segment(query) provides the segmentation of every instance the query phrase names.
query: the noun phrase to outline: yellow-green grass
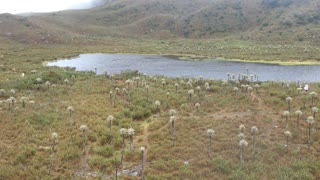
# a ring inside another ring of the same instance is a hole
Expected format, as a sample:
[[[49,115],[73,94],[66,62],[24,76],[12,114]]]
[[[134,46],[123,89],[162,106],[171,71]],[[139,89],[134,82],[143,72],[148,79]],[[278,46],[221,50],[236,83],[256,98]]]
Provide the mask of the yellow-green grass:
[[[28,46],[16,43],[8,44],[2,49],[0,88],[6,90],[5,96],[0,99],[5,100],[12,96],[16,97],[18,109],[14,115],[9,113],[7,102],[0,106],[0,119],[2,130],[0,134],[1,141],[0,152],[0,179],[14,179],[51,178],[48,174],[51,150],[43,150],[43,147],[50,147],[52,132],[58,132],[58,141],[52,176],[57,179],[84,178],[78,174],[95,173],[103,178],[114,175],[114,158],[120,159],[121,151],[121,138],[118,129],[133,127],[136,133],[134,137],[134,152],[129,152],[128,136],[126,136],[125,161],[123,169],[136,169],[141,164],[139,146],[147,146],[145,171],[146,179],[228,179],[295,179],[316,179],[320,177],[319,168],[319,126],[317,122],[312,134],[312,145],[308,148],[308,125],[305,121],[311,114],[311,101],[309,93],[303,92],[299,95],[294,84],[289,87],[282,87],[281,83],[271,82],[261,83],[258,92],[249,94],[239,87],[239,92],[235,96],[232,83],[228,83],[225,91],[221,81],[204,80],[210,84],[210,90],[206,93],[203,82],[197,84],[194,80],[192,90],[199,84],[202,88],[200,98],[194,93],[192,103],[188,103],[188,95],[187,78],[181,83],[181,79],[157,77],[157,82],[152,78],[143,76],[134,72],[125,73],[108,79],[103,75],[96,76],[93,72],[76,72],[69,68],[65,69],[44,67],[43,62],[76,56],[82,53],[93,53],[97,52],[165,54],[154,48],[159,46],[161,50],[168,45],[166,42],[147,47],[150,42],[123,41],[108,41],[114,45],[106,46],[100,45],[89,47],[52,45],[48,46]],[[284,134],[286,124],[282,112],[288,109],[285,100],[288,96],[293,97],[292,106],[293,111],[299,109],[303,111],[300,128],[296,129],[296,118],[292,111],[288,129],[294,134],[290,141],[288,155],[283,147],[286,142]],[[115,87],[122,88],[126,87],[125,81],[137,76],[146,80],[149,85],[149,103],[146,102],[146,89],[140,84],[139,88],[135,87],[135,83],[130,86],[130,105],[126,96],[122,92],[115,98]],[[245,133],[249,146],[245,148],[245,166],[240,170],[238,127],[243,123],[246,127]],[[168,111],[172,108],[177,111],[175,128],[176,146],[172,147]],[[255,162],[251,161],[252,141],[250,133],[251,126],[257,126],[259,130],[256,146],[257,157]],[[79,128],[81,124],[86,124],[89,128],[87,132],[87,156],[82,156],[82,134]],[[210,128],[216,131],[213,140],[213,151],[212,158],[208,158],[208,137],[205,131]],[[114,115],[113,140],[109,143],[109,126],[106,119],[109,114]],[[58,86],[54,89],[49,89],[43,84],[39,87],[35,80],[39,77]],[[67,106],[74,106],[73,118],[75,125],[70,130]],[[34,105],[28,103],[26,108],[21,107],[20,97],[26,96],[35,101]],[[161,102],[160,117],[156,118],[156,108],[154,103],[157,99]],[[131,49],[120,44],[115,51],[115,45],[129,42],[136,45]],[[319,85],[311,82],[309,90],[319,92]],[[164,91],[161,84],[161,78],[166,78],[167,84]],[[176,97],[174,83],[180,83],[177,99]],[[122,175],[122,179],[140,179],[137,177]],[[196,102],[202,103],[198,113],[194,106]],[[298,145],[300,146],[303,158],[299,161]],[[113,91],[113,104],[110,100],[109,91]],[[177,50],[166,49],[168,54],[173,54]],[[71,80],[67,87],[64,83],[64,79]],[[15,89],[17,94],[10,94],[10,89]],[[170,93],[167,106],[166,92]],[[33,75],[30,70],[38,70]],[[318,107],[318,97],[314,103]],[[21,77],[21,73],[25,73],[25,77]]]
[[[125,155],[123,169],[136,169],[141,164],[139,147],[143,146],[147,147],[145,173],[146,179],[193,179],[197,178],[206,179],[274,179],[280,177],[284,179],[316,179],[320,177],[317,171],[319,167],[319,131],[312,131],[312,138],[313,142],[309,150],[307,131],[306,117],[311,115],[309,93],[298,94],[294,83],[288,88],[282,87],[280,83],[262,83],[258,93],[253,92],[249,94],[242,89],[235,96],[231,82],[227,85],[225,92],[221,81],[207,81],[211,86],[207,94],[204,90],[204,82],[197,83],[193,81],[193,90],[199,84],[202,88],[199,99],[195,91],[192,100],[192,104],[188,103],[188,94],[187,79],[182,84],[180,79],[165,78],[167,85],[162,89],[161,81],[162,77],[158,77],[156,82],[152,78],[129,72],[108,79],[103,75],[97,76],[92,72],[80,72],[64,69],[41,67],[41,63],[36,61],[35,65],[24,67],[17,66],[16,72],[25,67],[26,75],[22,78],[19,73],[9,70],[3,72],[9,80],[1,79],[0,87],[7,91],[1,100],[10,98],[10,89],[16,89],[16,104],[19,108],[14,115],[8,113],[8,103],[1,104],[1,160],[0,177],[4,179],[30,179],[39,177],[50,178],[48,174],[51,152],[40,147],[50,147],[52,131],[59,133],[52,178],[68,179],[72,177],[83,178],[80,174],[94,173],[102,178],[114,175],[114,158],[120,159],[121,151],[121,138],[118,129],[131,127],[135,129],[134,144],[134,152],[129,152],[129,137],[125,138]],[[296,118],[292,114],[289,124],[289,129],[293,134],[289,146],[289,152],[285,153],[285,119],[281,113],[288,108],[285,99],[288,95],[293,98],[292,110],[301,109],[304,113],[299,130],[296,126]],[[122,88],[126,87],[125,81],[137,76],[146,80],[149,85],[149,103],[146,102],[146,89],[140,85],[137,89],[134,82],[130,87],[130,104],[122,91],[115,100],[115,87]],[[246,126],[245,133],[249,146],[245,148],[245,161],[244,168],[240,169],[238,128],[241,123]],[[177,110],[175,128],[176,146],[172,147],[169,119],[169,112],[171,108]],[[250,133],[251,125],[259,128],[256,145],[256,162],[251,161],[252,148],[252,139]],[[78,127],[84,123],[88,126],[87,137],[87,156],[82,156],[82,133]],[[206,133],[206,129],[215,129],[212,145],[213,149],[212,159],[208,155],[208,137]],[[58,86],[54,89],[49,89],[44,85],[38,86],[34,80],[39,77]],[[114,138],[109,142],[109,127],[106,118],[111,114],[115,116],[112,133]],[[74,126],[70,130],[67,106],[73,106],[75,110],[73,114]],[[26,96],[35,101],[34,105],[28,103],[26,108],[21,107],[20,97]],[[157,99],[161,102],[159,119],[156,116],[156,108],[154,103]],[[198,113],[193,105],[198,101],[202,104]],[[180,84],[177,99],[175,95],[175,82]],[[318,92],[318,84],[310,84],[312,91]],[[124,179],[139,179],[139,177],[120,175]],[[303,159],[299,161],[298,145],[301,149]],[[168,106],[166,102],[166,92],[170,92]],[[110,100],[109,91],[113,91],[113,104]],[[29,73],[34,67],[38,67],[35,74]],[[69,79],[70,83],[66,86],[63,79]]]
[[[1,42],[0,55],[0,68],[3,70],[15,68],[20,65],[23,72],[29,66],[37,66],[41,62],[46,62],[58,59],[69,58],[77,56],[84,53],[120,53],[147,54],[171,56],[185,60],[218,59],[245,62],[266,63],[286,65],[292,65],[301,64],[306,65],[319,64],[319,48],[315,45],[298,42],[292,45],[284,45],[279,42],[260,42],[239,40],[209,39],[204,40],[186,39],[165,40],[149,39],[119,38],[102,38],[91,40],[77,39],[72,43],[53,44],[45,45],[41,44],[35,45],[28,45],[6,40]],[[84,41],[93,41],[93,44],[87,45],[83,45]]]

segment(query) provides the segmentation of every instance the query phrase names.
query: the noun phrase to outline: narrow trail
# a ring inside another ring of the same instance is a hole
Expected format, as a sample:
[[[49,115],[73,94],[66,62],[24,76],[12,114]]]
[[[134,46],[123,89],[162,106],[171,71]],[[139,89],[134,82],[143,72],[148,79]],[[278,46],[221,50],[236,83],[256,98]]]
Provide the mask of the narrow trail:
[[[144,157],[144,165],[146,168],[147,164],[148,151],[150,147],[148,136],[149,136],[149,132],[148,130],[149,124],[147,123],[144,127],[143,134],[143,138],[144,136],[143,140],[143,144],[145,148],[144,155],[145,159]]]
[[[89,154],[88,153],[88,149],[90,149],[90,146],[88,146],[87,149],[86,154],[85,156],[81,158],[81,168],[77,171],[75,172],[75,176],[79,177],[88,178],[95,178],[100,176],[101,177],[104,179],[109,179],[115,177],[115,174],[107,175],[102,175],[98,172],[96,172],[90,171],[90,169],[88,165],[87,158]],[[148,151],[150,147],[149,141],[148,136],[149,138],[149,130],[148,132],[149,123],[147,123],[143,125],[143,134],[140,136],[143,136],[143,145],[145,148],[144,157],[144,165],[146,169],[147,163],[147,157]],[[119,169],[118,176],[124,175],[127,176],[132,176],[137,177],[141,170],[142,166],[140,163],[137,165],[133,166],[126,169]]]
[[[264,109],[265,109],[265,107],[261,98],[256,95],[258,94],[254,93],[252,93],[250,94],[252,98],[251,97],[252,101],[257,100],[258,102],[258,110],[260,110],[260,111]]]
[[[240,119],[246,117],[255,116],[257,117],[259,122],[258,121],[256,126],[261,130],[261,135],[267,137],[263,139],[272,139],[273,136],[279,132],[276,131],[281,131],[281,128],[279,128],[279,119],[282,118],[277,115],[273,114],[273,112],[272,108],[264,104],[264,103],[261,97],[255,92],[251,92],[250,95],[251,102],[255,104],[255,110],[253,111],[248,111],[250,110],[244,111],[233,112],[227,111],[223,111],[211,113],[205,116],[205,117],[212,118],[212,117],[216,119],[217,120],[225,121],[227,119],[232,119],[236,118]],[[271,116],[271,121],[266,121],[266,119],[261,119],[266,115]]]
[[[211,118],[209,117],[213,117],[218,120],[228,119],[235,118],[239,118],[247,116],[252,116],[254,112],[252,111],[246,110],[248,111],[239,111],[235,112],[233,111],[229,112],[225,110],[222,111],[211,113],[205,116],[206,117]],[[263,102],[260,97],[259,97],[254,93],[252,93],[250,94],[251,100],[253,103],[256,99],[258,102],[257,110],[260,112],[263,110],[265,110],[265,108],[263,104]]]
[[[270,139],[272,135],[272,131],[273,133],[275,129],[279,127],[279,121],[278,123],[279,116],[277,115],[273,115],[272,112],[273,110],[268,106],[264,105],[264,103],[262,99],[256,94],[258,93],[251,93],[252,102],[253,101],[258,100],[257,110],[258,110],[260,115],[262,116],[268,113],[268,116],[272,115],[271,116],[272,120],[271,123],[265,123],[264,127],[265,133],[264,135],[268,137],[268,139]]]
[[[263,101],[260,97],[258,97],[256,93],[252,93],[251,96],[252,96],[252,100],[257,100],[258,102],[258,106],[257,106],[261,116],[266,115],[264,114],[268,113],[268,116],[271,117],[271,122],[269,123],[265,122],[264,125],[263,129],[260,126],[260,130],[261,129],[264,130],[262,135],[264,136],[263,139],[271,140],[269,141],[272,142],[272,139],[276,136],[280,134],[283,134],[287,127],[281,126],[279,121],[284,121],[284,120],[281,116],[281,114],[274,114],[273,109],[269,106],[265,105]],[[291,145],[298,147],[306,149],[310,149],[309,148],[308,144],[305,144],[301,142],[297,142]],[[281,144],[285,144],[284,140]]]
[[[227,112],[224,111],[220,112],[214,113],[204,116],[210,118],[210,117],[214,117],[214,118],[219,120],[220,118],[220,120],[227,119],[239,118],[240,117],[248,116],[252,115],[252,112],[248,111],[240,112]]]

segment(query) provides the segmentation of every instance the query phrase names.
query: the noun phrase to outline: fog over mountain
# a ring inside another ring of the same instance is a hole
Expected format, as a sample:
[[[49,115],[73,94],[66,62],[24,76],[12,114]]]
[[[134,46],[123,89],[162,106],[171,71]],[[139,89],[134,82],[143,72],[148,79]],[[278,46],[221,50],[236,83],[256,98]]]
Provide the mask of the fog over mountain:
[[[75,4],[69,7],[68,9],[87,9],[92,8],[103,4],[108,0],[93,0],[86,2],[82,2],[81,4],[81,2],[77,4]]]
[[[53,1],[49,0],[31,0],[27,1],[21,0],[1,0],[0,3],[0,14],[3,13],[19,14],[24,13],[22,14],[29,13],[50,12],[66,10],[75,9],[87,9],[95,7],[102,4],[107,1],[103,0],[57,0]]]

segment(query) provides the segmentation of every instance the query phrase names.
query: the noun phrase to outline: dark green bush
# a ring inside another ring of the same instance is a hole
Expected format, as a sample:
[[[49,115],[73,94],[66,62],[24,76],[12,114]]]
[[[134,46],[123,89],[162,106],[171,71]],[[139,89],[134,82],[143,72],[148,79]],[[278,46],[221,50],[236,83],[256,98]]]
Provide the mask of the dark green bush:
[[[26,163],[28,158],[30,158],[35,155],[36,151],[35,147],[31,146],[22,146],[22,152],[18,153],[17,155],[14,163],[16,164],[23,163],[23,164]]]
[[[107,145],[103,146],[94,148],[94,152],[98,154],[99,155],[103,156],[104,157],[109,157],[113,156],[114,152],[114,150],[112,146],[110,145]]]
[[[78,159],[81,157],[81,150],[72,146],[69,146],[69,148],[65,149],[62,154],[61,156],[61,160],[64,161],[70,161]]]
[[[232,172],[233,168],[232,163],[229,161],[220,156],[217,157],[211,160],[211,162],[214,167],[215,171],[218,171],[219,173],[226,174],[230,174]]]
[[[52,121],[52,119],[45,114],[38,112],[33,112],[27,119],[27,120],[30,124],[37,125],[47,125],[51,123]]]

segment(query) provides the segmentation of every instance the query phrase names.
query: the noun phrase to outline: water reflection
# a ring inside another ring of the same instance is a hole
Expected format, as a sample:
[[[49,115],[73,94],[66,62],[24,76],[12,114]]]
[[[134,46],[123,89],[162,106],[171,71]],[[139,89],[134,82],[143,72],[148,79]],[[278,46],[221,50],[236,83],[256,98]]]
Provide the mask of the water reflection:
[[[48,66],[70,67],[74,67],[78,70],[94,70],[96,67],[98,74],[102,74],[106,72],[111,73],[119,73],[125,70],[137,70],[148,75],[162,75],[172,77],[197,77],[201,76],[208,79],[227,79],[227,73],[231,73],[236,74],[236,78],[239,73],[246,74],[247,67],[250,74],[258,74],[260,80],[265,81],[269,80],[278,81],[298,81],[315,82],[320,81],[320,65],[316,65],[308,66],[304,65],[288,66],[274,65],[270,64],[250,63],[235,62],[216,60],[188,61],[179,60],[169,57],[146,55],[116,54],[83,54],[78,57],[71,59],[61,60],[49,63]]]

